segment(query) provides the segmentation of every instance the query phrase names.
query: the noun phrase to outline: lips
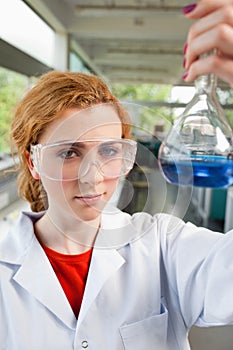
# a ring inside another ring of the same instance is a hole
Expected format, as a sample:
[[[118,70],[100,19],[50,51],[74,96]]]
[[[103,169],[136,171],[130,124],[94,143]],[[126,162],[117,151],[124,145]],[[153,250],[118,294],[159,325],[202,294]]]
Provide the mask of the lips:
[[[102,193],[100,194],[87,194],[80,196],[76,196],[75,198],[82,202],[83,202],[87,204],[93,204],[97,202],[101,199],[102,195]]]
[[[81,196],[77,196],[77,198],[94,198],[98,197],[102,195],[101,193],[99,194],[95,194],[97,193],[93,194],[85,194]]]

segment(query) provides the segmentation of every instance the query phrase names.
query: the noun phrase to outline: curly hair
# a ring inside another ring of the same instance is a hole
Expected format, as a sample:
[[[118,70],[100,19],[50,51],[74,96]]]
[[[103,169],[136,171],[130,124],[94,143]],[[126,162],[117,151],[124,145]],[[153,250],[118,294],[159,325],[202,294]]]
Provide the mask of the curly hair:
[[[45,191],[41,182],[33,178],[28,168],[26,157],[26,151],[30,149],[30,145],[38,143],[38,139],[47,125],[57,118],[58,113],[70,108],[87,108],[97,104],[110,103],[114,103],[114,106],[122,123],[122,138],[130,138],[130,120],[128,114],[118,101],[112,94],[104,82],[98,76],[75,72],[69,72],[51,71],[41,76],[37,83],[24,97],[16,107],[11,128],[11,140],[12,152],[19,160],[18,190],[21,197],[29,202],[32,211],[39,211],[46,210],[48,206],[47,196]]]

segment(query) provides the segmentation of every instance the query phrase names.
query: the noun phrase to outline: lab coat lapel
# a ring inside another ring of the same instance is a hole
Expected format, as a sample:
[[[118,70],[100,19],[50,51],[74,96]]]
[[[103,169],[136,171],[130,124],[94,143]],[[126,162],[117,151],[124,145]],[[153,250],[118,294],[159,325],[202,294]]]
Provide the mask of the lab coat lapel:
[[[70,328],[74,329],[76,326],[76,320],[68,301],[58,280],[42,248],[35,237],[20,267],[14,276],[14,280],[22,287],[26,290]]]
[[[78,326],[80,325],[84,318],[88,310],[95,299],[101,290],[105,283],[112,275],[118,271],[121,266],[125,263],[125,260],[116,249],[94,249],[85,290],[81,308],[78,320]]]
[[[77,325],[79,326],[83,320],[88,310],[101,290],[104,286],[105,282],[119,270],[125,262],[125,259],[120,255],[121,248],[137,237],[137,233],[131,223],[129,215],[125,215],[116,208],[114,208],[103,213],[101,217],[101,226],[95,243],[85,290]]]

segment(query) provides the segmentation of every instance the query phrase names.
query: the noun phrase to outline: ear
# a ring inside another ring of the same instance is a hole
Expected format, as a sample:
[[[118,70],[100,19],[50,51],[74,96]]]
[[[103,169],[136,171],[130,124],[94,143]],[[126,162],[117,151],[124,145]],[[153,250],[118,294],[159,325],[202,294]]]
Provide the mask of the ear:
[[[38,180],[40,179],[40,175],[39,174],[34,166],[33,162],[31,158],[30,153],[29,151],[25,151],[25,156],[29,170],[34,179]]]

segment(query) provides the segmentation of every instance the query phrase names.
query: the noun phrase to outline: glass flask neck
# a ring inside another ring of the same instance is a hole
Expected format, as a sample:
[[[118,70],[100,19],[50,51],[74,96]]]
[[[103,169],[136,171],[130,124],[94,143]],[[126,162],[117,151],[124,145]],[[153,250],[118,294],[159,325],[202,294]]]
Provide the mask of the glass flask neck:
[[[216,77],[214,74],[211,74],[207,75],[203,75],[197,78],[195,81],[196,94],[201,94],[216,95],[217,78]]]

